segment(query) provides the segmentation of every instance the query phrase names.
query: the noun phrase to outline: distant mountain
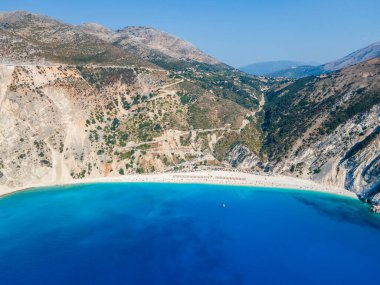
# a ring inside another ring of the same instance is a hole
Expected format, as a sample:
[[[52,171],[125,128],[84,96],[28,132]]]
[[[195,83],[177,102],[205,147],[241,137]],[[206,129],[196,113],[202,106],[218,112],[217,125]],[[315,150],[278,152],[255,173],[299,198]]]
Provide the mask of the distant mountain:
[[[380,56],[380,41],[375,43],[374,43],[362,49],[356,51],[338,60],[327,63],[323,65],[323,69],[330,71],[336,70],[350,66],[370,59],[375,58]]]
[[[309,65],[287,68],[280,70],[267,74],[268,76],[273,77],[301,78],[303,77],[328,73],[336,70],[351,66],[370,59],[375,58],[380,56],[380,42],[376,42],[364,48],[354,52],[342,58],[316,67],[316,66]]]
[[[319,65],[318,63],[308,62],[291,61],[287,60],[282,60],[280,61],[275,61],[261,62],[241,67],[239,69],[247,73],[254,75],[258,75],[263,76],[280,71],[281,70],[292,69],[299,66],[303,66],[307,65],[314,66]]]

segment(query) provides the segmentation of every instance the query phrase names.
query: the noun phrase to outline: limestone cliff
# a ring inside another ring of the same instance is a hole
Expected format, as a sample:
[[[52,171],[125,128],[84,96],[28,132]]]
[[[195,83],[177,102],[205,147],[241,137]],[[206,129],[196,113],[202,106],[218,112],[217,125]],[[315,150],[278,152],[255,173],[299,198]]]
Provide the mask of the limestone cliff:
[[[367,199],[376,199],[379,188],[380,123],[380,58],[376,58],[325,76],[304,78],[297,81],[285,87],[267,94],[268,100],[264,125],[267,137],[263,146],[269,154],[270,165],[274,171],[316,180],[327,184],[338,185],[360,194]]]

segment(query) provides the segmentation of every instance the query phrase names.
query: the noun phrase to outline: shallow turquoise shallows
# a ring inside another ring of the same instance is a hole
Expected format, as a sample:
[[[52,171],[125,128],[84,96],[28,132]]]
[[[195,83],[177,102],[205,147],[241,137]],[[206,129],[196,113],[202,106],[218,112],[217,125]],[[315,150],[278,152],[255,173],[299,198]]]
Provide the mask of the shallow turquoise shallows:
[[[0,199],[0,285],[19,284],[108,284],[176,284],[250,284],[378,284],[380,264],[380,218],[368,211],[367,206],[354,199],[325,194],[277,189],[222,186],[139,183],[120,184],[93,184],[54,188],[45,188],[22,192]]]

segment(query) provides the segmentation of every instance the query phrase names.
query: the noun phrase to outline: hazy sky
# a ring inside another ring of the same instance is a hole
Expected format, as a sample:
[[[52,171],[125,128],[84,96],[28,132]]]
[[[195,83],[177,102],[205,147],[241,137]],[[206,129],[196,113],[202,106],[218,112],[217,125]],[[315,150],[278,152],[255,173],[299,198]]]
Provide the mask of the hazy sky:
[[[193,43],[207,53],[233,66],[239,66],[260,61],[287,59],[292,60],[325,62],[336,59],[376,41],[380,41],[380,0],[217,0],[194,0],[190,1],[158,0],[65,0],[61,1],[45,0],[0,0],[0,11],[26,10],[51,16],[73,24],[85,22],[96,22],[113,29],[134,25],[151,26],[176,35]]]

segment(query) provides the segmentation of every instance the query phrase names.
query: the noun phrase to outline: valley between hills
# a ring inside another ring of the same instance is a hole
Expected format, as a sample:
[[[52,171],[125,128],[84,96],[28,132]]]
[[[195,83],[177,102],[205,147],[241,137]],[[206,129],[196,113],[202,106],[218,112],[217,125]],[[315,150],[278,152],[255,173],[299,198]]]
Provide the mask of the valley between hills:
[[[0,13],[0,192],[6,193],[34,185],[51,185],[96,180],[105,177],[116,180],[139,174],[226,171],[253,173],[260,177],[290,177],[307,184],[309,189],[346,189],[372,205],[374,212],[380,210],[380,57],[346,60],[348,64],[328,73],[296,79],[267,77],[250,75],[229,66],[205,54],[190,43],[152,28],[140,27],[128,27],[114,31],[96,24],[70,25],[48,17],[24,12]]]

